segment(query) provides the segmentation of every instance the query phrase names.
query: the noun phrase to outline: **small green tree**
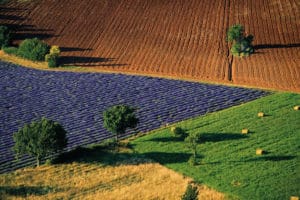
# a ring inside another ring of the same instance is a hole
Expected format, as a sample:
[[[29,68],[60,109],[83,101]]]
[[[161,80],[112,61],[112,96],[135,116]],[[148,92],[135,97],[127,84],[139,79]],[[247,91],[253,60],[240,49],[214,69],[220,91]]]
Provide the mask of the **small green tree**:
[[[135,112],[135,109],[129,106],[123,105],[117,105],[109,108],[103,113],[104,127],[115,135],[116,142],[118,142],[119,135],[124,134],[127,128],[134,128],[136,127],[138,123],[138,119],[135,115],[134,110]]]
[[[190,135],[185,138],[185,142],[187,147],[192,150],[193,154],[189,161],[190,163],[190,164],[194,165],[196,160],[197,154],[197,146],[200,141],[200,134],[198,133],[191,133]]]
[[[59,59],[58,55],[54,54],[47,54],[45,57],[45,59],[48,64],[48,65],[49,68],[53,68],[58,67],[58,57]]]
[[[198,200],[198,191],[197,187],[192,185],[193,184],[188,184],[188,185],[184,194],[181,198],[181,200]]]
[[[46,156],[50,155],[53,153],[59,152],[65,148],[67,144],[66,132],[62,126],[58,123],[51,120],[46,119],[45,117],[40,120],[31,122],[30,124],[25,124],[23,128],[19,129],[16,133],[13,134],[13,139],[15,143],[13,149],[15,153],[17,158],[21,155],[27,154],[36,158],[37,166],[40,164],[40,160]]]
[[[244,27],[242,25],[238,24],[231,26],[228,31],[227,34],[227,41],[230,42],[235,42],[240,43],[244,38]]]
[[[0,49],[4,48],[2,47],[7,47],[9,44],[11,39],[10,32],[9,28],[7,26],[1,25],[0,28]]]
[[[173,126],[172,128],[171,126],[171,131],[175,137],[184,138],[186,136],[186,132],[181,127],[177,127]]]
[[[247,56],[254,52],[254,48],[252,44],[254,36],[252,35],[245,36],[245,31],[243,26],[239,24],[236,24],[229,28],[226,38],[227,41],[232,43],[231,52],[234,56]]]
[[[48,64],[48,67],[51,68],[58,67],[59,65],[59,61],[60,51],[61,53],[59,46],[55,45],[52,45],[50,49],[50,53],[45,55],[45,60]]]
[[[18,49],[18,56],[20,56],[20,57],[34,61],[42,61],[45,59],[45,55],[49,52],[49,45],[43,42],[37,38],[32,38],[34,39],[26,39],[23,41],[21,43]]]

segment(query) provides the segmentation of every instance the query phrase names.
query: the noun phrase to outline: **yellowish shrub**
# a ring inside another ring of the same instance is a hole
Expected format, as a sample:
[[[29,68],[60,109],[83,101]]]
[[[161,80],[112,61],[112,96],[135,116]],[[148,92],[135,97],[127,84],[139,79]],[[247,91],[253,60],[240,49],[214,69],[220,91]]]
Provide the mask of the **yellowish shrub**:
[[[264,152],[262,149],[256,149],[256,155],[262,155]]]
[[[258,117],[264,117],[266,115],[262,112],[259,112],[258,115]]]
[[[54,45],[52,46],[51,46],[50,50],[50,54],[51,54],[54,55],[52,54],[59,55],[61,51],[60,50],[59,46],[55,45]]]
[[[249,130],[247,129],[242,129],[241,133],[244,134],[248,134],[249,132]]]

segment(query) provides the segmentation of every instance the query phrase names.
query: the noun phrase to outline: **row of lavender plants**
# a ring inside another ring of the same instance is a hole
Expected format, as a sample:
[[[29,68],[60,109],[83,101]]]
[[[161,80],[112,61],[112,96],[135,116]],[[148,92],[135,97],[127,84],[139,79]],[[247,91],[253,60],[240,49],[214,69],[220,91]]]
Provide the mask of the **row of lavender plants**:
[[[117,74],[83,73],[42,71],[25,68],[12,64],[0,62],[0,174],[21,167],[30,165],[35,162],[30,158],[25,156],[16,163],[12,149],[13,143],[12,135],[25,124],[42,117],[46,117],[62,124],[68,133],[68,151],[78,146],[99,142],[113,136],[103,128],[102,112],[108,107],[119,104],[125,104],[137,108],[137,115],[140,122],[137,128],[128,132],[127,134],[150,131],[165,125],[207,113],[219,110],[243,103],[267,95],[265,91],[234,87],[222,86],[175,80],[137,76],[132,76]]]

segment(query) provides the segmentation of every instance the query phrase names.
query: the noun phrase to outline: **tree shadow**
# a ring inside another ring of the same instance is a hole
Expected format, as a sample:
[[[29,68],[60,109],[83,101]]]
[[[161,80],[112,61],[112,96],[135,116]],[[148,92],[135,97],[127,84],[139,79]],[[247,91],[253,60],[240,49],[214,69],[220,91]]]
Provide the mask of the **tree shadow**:
[[[0,20],[8,20],[19,21],[19,20],[23,21],[25,18],[15,15],[5,14],[7,15],[0,14]],[[0,12],[2,10],[0,7]]]
[[[53,164],[64,164],[76,162],[79,163],[98,164],[104,166],[117,166],[123,164],[127,164],[136,165],[142,163],[149,163],[150,161],[146,159],[142,155],[134,153],[126,152],[119,152],[115,150],[116,146],[112,145],[113,146],[106,146],[84,147],[78,147],[73,150],[64,153],[60,155],[54,159],[52,161]]]
[[[66,152],[60,155],[56,158],[52,160],[52,164],[59,164],[74,163],[72,162],[95,164],[114,166],[125,164],[137,165],[143,163],[149,163],[153,162],[153,160],[158,162],[162,164],[179,163],[186,162],[192,154],[184,153],[176,153],[154,152],[141,153],[127,152],[121,152],[115,151],[116,146],[103,146],[99,145],[92,147],[78,147],[72,151]]]
[[[55,158],[52,161],[53,164],[65,164],[75,162],[89,163],[100,162],[103,160],[104,155],[108,154],[107,153],[104,148],[105,147],[99,146],[91,148],[85,147],[81,147],[79,146],[72,150],[67,152],[65,152],[59,155]]]
[[[53,191],[53,190],[57,191],[57,189],[49,186],[0,186],[0,194],[6,194],[10,195],[15,196],[25,197],[29,195],[33,195],[40,196],[45,195]]]
[[[78,66],[82,67],[87,66],[124,66],[128,64],[110,64],[105,62],[110,62],[115,61],[115,58],[111,58],[93,57],[75,56],[61,56],[59,60],[61,66]]]
[[[73,47],[60,47],[61,52],[71,52],[86,51],[90,51],[93,49],[89,48],[85,48]]]
[[[254,45],[254,49],[256,50],[261,49],[267,49],[282,48],[295,48],[300,47],[300,43],[296,43],[294,44],[264,44]]]
[[[273,162],[281,161],[285,161],[294,159],[298,156],[291,156],[277,155],[277,156],[275,155],[273,156],[263,156],[259,157],[246,160],[245,162],[263,161],[275,161]]]
[[[13,33],[13,39],[16,40],[23,41],[21,40],[37,38],[41,40],[42,40],[54,37],[58,37],[58,35],[55,35],[47,32],[51,32],[53,30],[41,29],[32,29],[27,32],[19,32]]]
[[[24,8],[8,7],[4,5],[1,5],[1,2],[5,1],[9,1],[7,0],[0,0],[0,11],[14,12],[15,11],[24,11],[28,10]]]
[[[146,152],[148,153],[143,153],[142,155],[152,159],[158,162],[163,165],[166,164],[178,163],[182,163],[187,162],[190,157],[193,154],[187,153],[177,153],[159,152]],[[199,158],[201,157],[199,154],[197,158]]]
[[[114,58],[110,58],[94,57],[75,56],[61,56],[60,59],[60,63],[63,65],[73,64],[88,63],[97,63],[110,62],[115,60]]]
[[[205,133],[200,135],[200,141],[205,142],[217,142],[231,140],[244,139],[249,138],[247,137],[249,136],[240,134],[234,133]]]
[[[52,32],[55,30],[51,29],[41,29],[34,26],[33,25],[21,24],[2,23],[2,25],[7,26],[11,31],[12,42],[15,46],[14,42],[17,41],[21,41],[27,39],[37,38],[42,40],[47,39],[53,37],[58,37],[58,35],[55,35],[50,32]]]
[[[276,162],[292,160],[296,158],[298,156],[278,156],[274,155],[276,156],[261,156],[254,158],[247,159],[243,160],[232,160],[227,162],[232,163],[239,163],[254,162],[258,162],[271,161]],[[220,161],[217,161],[213,162],[207,162],[203,164],[213,165],[220,164],[222,163]]]
[[[161,142],[180,142],[184,141],[184,138],[186,137],[181,137],[169,136],[171,137],[166,137],[152,138],[148,140],[145,141]]]
[[[51,29],[42,29],[38,28],[35,26],[27,24],[22,24],[22,23],[26,18],[23,17],[18,15],[6,13],[2,14],[0,14],[0,20],[2,21],[1,24],[7,26],[12,32],[11,36],[13,41],[17,40],[17,41],[34,38],[45,39],[53,37],[57,37],[57,36],[53,34],[53,30]],[[19,12],[22,10],[13,8],[6,7],[0,7],[0,10],[3,10],[3,12],[11,12],[9,11]]]

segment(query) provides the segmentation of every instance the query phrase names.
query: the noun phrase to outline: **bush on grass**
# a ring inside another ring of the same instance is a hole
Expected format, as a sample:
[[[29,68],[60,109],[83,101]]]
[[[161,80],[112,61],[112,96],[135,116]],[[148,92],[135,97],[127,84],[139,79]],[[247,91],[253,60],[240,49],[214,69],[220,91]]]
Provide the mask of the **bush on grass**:
[[[181,198],[181,200],[198,200],[198,191],[197,187],[192,185],[193,184],[188,184],[187,188],[184,194]]]
[[[1,49],[5,52],[4,53],[11,55],[15,55],[15,57],[18,53],[18,48],[14,47],[4,47]]]
[[[171,131],[175,137],[177,137],[184,138],[186,135],[185,131],[180,127],[171,127]]]
[[[49,52],[49,45],[43,42],[37,38],[32,38],[34,39],[26,39],[22,42],[21,43],[18,49],[18,56],[20,56],[20,57],[34,61],[42,61],[45,59],[45,55]]]
[[[49,68],[53,68],[58,67],[58,56],[54,54],[47,54],[46,57],[45,57],[48,64],[48,66]]]
[[[50,49],[50,53],[45,55],[45,60],[48,64],[48,67],[51,68],[58,67],[59,65],[59,60],[60,50],[59,46],[55,45],[52,45]]]

